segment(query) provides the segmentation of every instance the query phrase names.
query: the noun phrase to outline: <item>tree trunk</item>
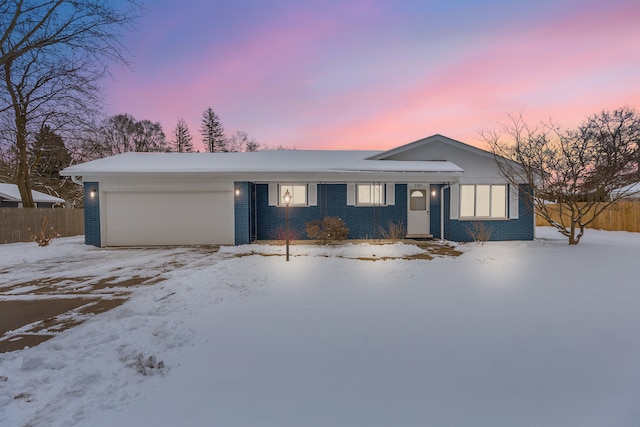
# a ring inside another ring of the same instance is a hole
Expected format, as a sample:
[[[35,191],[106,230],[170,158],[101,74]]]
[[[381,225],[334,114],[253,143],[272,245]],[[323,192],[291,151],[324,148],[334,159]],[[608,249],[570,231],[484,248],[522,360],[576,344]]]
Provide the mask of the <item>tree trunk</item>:
[[[24,101],[22,93],[12,84],[11,66],[14,64],[10,61],[4,64],[4,75],[3,75],[7,90],[11,98],[13,111],[15,116],[16,132],[16,145],[18,161],[15,179],[22,199],[22,207],[35,208],[31,191],[30,169],[29,167],[27,147],[27,118],[26,113],[27,105]]]
[[[572,220],[570,228],[569,241],[569,245],[578,245],[578,240],[580,239],[576,240],[576,230],[575,223],[572,218]]]
[[[26,119],[24,115],[20,113],[16,113],[16,120],[17,138],[16,143],[18,154],[18,163],[17,168],[16,181],[22,200],[22,207],[31,208],[35,207],[34,200],[33,202],[29,165],[28,160],[27,144],[26,137],[27,133],[26,128]]]

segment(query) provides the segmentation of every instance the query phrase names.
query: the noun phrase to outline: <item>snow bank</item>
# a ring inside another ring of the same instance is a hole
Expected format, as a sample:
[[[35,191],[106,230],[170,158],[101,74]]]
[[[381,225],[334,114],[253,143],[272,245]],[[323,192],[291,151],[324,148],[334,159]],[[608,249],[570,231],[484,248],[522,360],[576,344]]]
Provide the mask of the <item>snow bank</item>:
[[[165,273],[166,281],[137,291],[129,302],[37,347],[0,356],[0,419],[7,425],[60,426],[216,425],[303,426],[475,425],[562,426],[640,426],[638,399],[640,392],[640,289],[634,272],[640,241],[640,234],[589,231],[579,246],[571,247],[552,229],[537,229],[539,239],[533,242],[512,242],[463,245],[466,253],[456,258],[370,262],[350,259],[419,249],[402,246],[353,245],[337,248],[294,246],[295,256],[286,264],[281,256],[235,256],[249,249],[269,255],[283,248],[259,246],[226,248]],[[156,366],[140,370],[137,362],[139,355],[156,357]],[[141,259],[158,258],[158,251],[141,251]]]

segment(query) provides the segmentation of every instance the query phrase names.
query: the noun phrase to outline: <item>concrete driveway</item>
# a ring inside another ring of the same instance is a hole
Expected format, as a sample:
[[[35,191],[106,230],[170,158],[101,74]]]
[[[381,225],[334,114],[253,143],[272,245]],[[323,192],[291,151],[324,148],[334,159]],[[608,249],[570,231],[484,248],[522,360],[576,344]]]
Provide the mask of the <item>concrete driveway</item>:
[[[137,288],[164,281],[163,274],[200,262],[206,262],[206,258],[217,251],[216,247],[105,249],[88,247],[84,250],[73,252],[73,258],[69,258],[64,252],[38,260],[44,250],[55,251],[55,248],[39,248],[35,244],[31,250],[34,260],[28,254],[20,259],[0,267],[0,353],[22,349],[27,346],[34,346],[73,326],[80,324],[93,316],[124,303]],[[21,246],[13,246],[21,251],[26,250]]]

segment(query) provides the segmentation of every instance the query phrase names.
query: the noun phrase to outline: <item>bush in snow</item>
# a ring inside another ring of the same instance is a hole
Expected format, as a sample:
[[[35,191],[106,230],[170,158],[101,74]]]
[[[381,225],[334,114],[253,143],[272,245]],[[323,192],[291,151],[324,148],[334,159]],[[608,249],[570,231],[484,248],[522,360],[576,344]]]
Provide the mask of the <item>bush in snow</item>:
[[[140,374],[147,376],[151,376],[157,374],[164,375],[166,371],[166,367],[163,361],[157,361],[157,359],[154,355],[147,357],[142,353],[132,353],[134,354],[123,357],[122,360],[127,366],[135,369]]]
[[[52,227],[48,227],[48,216],[44,216],[42,221],[40,234],[33,232],[31,228],[27,227],[27,230],[32,234],[31,239],[35,241],[40,247],[48,246],[53,239],[61,235]]]
[[[485,223],[480,221],[473,221],[470,226],[466,227],[466,230],[469,236],[477,243],[483,243],[489,241],[493,232],[493,228],[485,225]]]
[[[330,245],[337,241],[341,241],[346,239],[349,231],[343,220],[338,217],[331,217],[327,216],[320,220],[313,221],[306,224],[306,230],[307,234],[310,239],[317,240],[326,245]]]
[[[271,240],[275,240],[284,242],[286,239],[286,235],[287,235],[285,227],[281,226],[271,232],[270,235]],[[289,240],[291,241],[296,240],[300,240],[302,236],[299,230],[289,228]]]
[[[386,230],[384,227],[380,227],[380,232],[383,238],[387,240],[396,241],[404,239],[406,236],[406,228],[403,221],[394,222],[389,219]]]

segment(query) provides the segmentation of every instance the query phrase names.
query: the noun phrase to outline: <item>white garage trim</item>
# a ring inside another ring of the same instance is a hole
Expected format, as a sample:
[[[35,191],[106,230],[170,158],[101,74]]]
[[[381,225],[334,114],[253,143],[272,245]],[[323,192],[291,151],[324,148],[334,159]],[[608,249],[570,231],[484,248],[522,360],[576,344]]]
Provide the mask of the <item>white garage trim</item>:
[[[101,229],[103,246],[142,246],[165,245],[222,244],[234,244],[234,198],[232,190],[216,191],[199,191],[195,190],[169,191],[158,190],[154,191],[101,191]]]

